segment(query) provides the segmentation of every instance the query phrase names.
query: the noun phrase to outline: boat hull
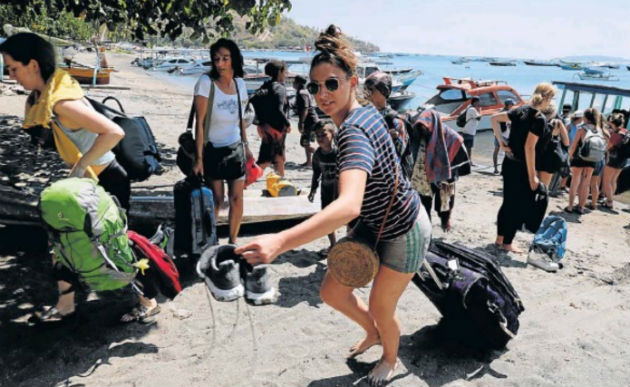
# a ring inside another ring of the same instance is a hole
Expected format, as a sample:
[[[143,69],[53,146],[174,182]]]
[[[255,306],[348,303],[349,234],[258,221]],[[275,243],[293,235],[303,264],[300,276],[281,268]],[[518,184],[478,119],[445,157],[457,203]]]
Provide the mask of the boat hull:
[[[112,70],[108,69],[102,69],[97,71],[95,77],[95,69],[83,68],[62,68],[67,72],[81,84],[92,84],[105,85],[110,83],[110,74]]]

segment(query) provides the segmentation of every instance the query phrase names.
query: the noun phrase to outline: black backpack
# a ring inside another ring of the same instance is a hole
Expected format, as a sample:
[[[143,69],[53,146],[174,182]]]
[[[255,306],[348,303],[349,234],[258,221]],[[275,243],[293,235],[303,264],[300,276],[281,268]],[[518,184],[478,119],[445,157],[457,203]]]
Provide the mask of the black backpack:
[[[159,175],[163,173],[163,168],[160,164],[161,159],[154,136],[145,118],[141,116],[131,116],[126,114],[119,100],[114,97],[108,96],[100,103],[90,98],[87,98],[95,110],[119,125],[125,133],[125,136],[112,150],[116,156],[116,159],[126,171],[131,181],[143,181],[153,174]],[[114,100],[118,105],[120,111],[104,105],[109,100]]]
[[[254,107],[253,108],[255,116],[254,123],[258,124],[262,118],[266,117],[266,115],[269,104],[267,100],[270,93],[269,89],[272,82],[265,82],[252,94],[248,101],[248,106]]]
[[[461,128],[464,128],[467,122],[466,116],[467,116],[468,109],[471,107],[469,105],[463,112],[459,114],[456,120],[456,125]]]

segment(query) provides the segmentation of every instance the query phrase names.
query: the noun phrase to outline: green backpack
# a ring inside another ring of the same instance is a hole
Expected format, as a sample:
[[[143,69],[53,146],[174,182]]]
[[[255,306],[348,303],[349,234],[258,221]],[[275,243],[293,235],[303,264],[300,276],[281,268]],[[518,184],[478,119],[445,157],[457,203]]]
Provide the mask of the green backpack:
[[[60,263],[78,275],[92,290],[99,291],[119,289],[131,283],[136,276],[137,270],[134,264],[136,260],[129,245],[126,233],[126,216],[107,192],[92,179],[84,178],[66,178],[58,181],[49,186],[41,193],[39,206],[42,220],[46,224],[54,245],[54,252]]]

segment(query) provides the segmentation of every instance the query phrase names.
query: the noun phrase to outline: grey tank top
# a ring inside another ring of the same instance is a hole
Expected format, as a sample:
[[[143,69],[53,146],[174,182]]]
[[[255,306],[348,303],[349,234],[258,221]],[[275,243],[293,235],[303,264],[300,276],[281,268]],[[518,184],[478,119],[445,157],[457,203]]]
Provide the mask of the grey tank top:
[[[56,116],[54,119],[57,125],[77,147],[79,151],[83,154],[90,150],[99,134],[95,133],[82,128],[75,130],[64,127]],[[115,158],[113,151],[107,151],[107,152],[94,161],[92,165],[103,165],[111,163]]]

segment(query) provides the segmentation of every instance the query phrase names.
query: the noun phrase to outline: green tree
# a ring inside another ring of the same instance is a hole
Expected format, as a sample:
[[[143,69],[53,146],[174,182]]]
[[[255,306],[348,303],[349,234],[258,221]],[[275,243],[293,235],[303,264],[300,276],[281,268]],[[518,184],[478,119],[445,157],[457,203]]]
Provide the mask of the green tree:
[[[42,13],[53,15],[63,11],[69,11],[87,21],[107,25],[108,29],[113,31],[120,25],[130,29],[133,37],[143,39],[145,35],[169,36],[172,40],[181,35],[186,26],[194,30],[191,40],[200,37],[205,41],[218,35],[224,35],[232,31],[234,12],[247,18],[247,29],[253,33],[257,33],[279,22],[282,12],[291,8],[290,0],[46,0],[4,0],[4,4],[10,4],[17,14],[32,12],[37,9]]]

